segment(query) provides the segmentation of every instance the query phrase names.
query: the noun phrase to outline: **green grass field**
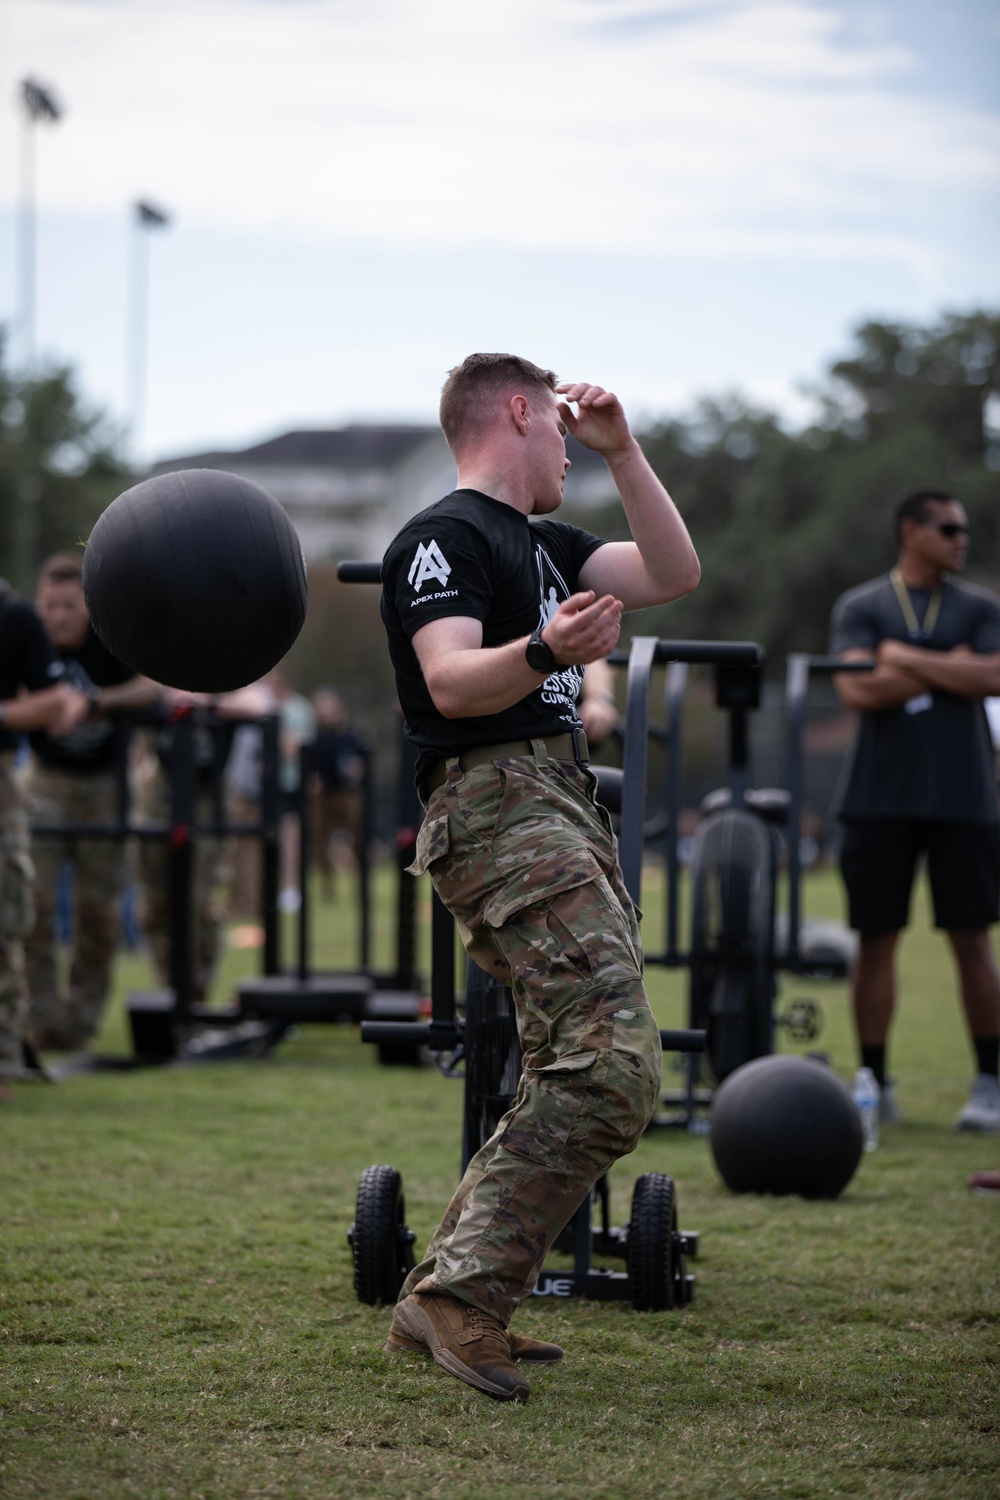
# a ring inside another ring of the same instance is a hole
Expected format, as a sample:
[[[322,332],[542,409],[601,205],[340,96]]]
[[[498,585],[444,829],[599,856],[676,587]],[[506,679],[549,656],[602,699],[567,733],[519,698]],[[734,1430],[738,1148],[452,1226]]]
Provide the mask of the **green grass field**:
[[[682,1226],[702,1231],[695,1303],[682,1312],[640,1315],[621,1305],[533,1299],[517,1314],[520,1328],[565,1344],[565,1361],[534,1372],[528,1405],[497,1405],[423,1360],[382,1353],[390,1312],[357,1304],[346,1236],[360,1170],[387,1161],[403,1171],[409,1222],[423,1240],[457,1179],[461,1088],[430,1070],[384,1070],[351,1029],[310,1027],[266,1061],[96,1074],[21,1087],[0,1111],[3,1224],[0,1299],[0,1494],[86,1500],[282,1497],[567,1497],[870,1496],[883,1500],[1000,1495],[1000,1201],[968,1192],[969,1172],[1000,1165],[1000,1139],[956,1134],[949,1127],[966,1094],[972,1069],[943,942],[928,929],[923,896],[902,954],[902,1006],[892,1064],[907,1122],[889,1129],[837,1202],[733,1197],[716,1177],[706,1139],[669,1131],[648,1136],[612,1176],[615,1222],[625,1222],[633,1179],[644,1170],[668,1171],[678,1182]],[[827,1024],[819,1043],[844,1078],[854,1072],[845,987],[783,982],[783,997],[820,996]],[[101,1047],[124,1051],[123,993],[150,983],[144,959],[123,958]],[[651,969],[649,986],[662,1024],[684,1023],[683,978]],[[344,955],[342,923],[319,908],[317,951],[323,963]],[[814,914],[839,914],[836,882],[827,874],[811,880],[807,901]],[[654,871],[646,886],[648,943],[656,945],[658,886]],[[230,954],[219,995],[253,958]],[[378,942],[388,944],[388,909],[381,911]]]

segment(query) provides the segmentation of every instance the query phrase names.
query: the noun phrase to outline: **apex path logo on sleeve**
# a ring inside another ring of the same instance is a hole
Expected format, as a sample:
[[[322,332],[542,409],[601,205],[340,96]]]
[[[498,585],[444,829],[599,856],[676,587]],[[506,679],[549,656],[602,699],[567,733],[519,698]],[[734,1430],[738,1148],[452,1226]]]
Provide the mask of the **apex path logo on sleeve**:
[[[408,581],[419,594],[424,583],[431,579],[435,580],[443,587],[447,586],[451,568],[434,539],[427,544],[419,544],[408,574]]]

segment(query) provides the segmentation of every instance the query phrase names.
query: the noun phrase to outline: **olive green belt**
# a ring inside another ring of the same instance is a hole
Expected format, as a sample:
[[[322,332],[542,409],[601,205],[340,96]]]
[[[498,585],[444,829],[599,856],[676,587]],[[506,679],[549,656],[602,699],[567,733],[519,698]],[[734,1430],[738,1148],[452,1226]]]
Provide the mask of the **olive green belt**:
[[[464,771],[502,759],[524,756],[534,757],[536,744],[543,745],[548,759],[574,761],[577,765],[586,766],[589,762],[589,752],[586,737],[582,729],[561,735],[542,737],[533,741],[526,739],[473,747],[458,756],[459,767]],[[437,760],[423,781],[421,790],[427,797],[447,780],[448,759]]]

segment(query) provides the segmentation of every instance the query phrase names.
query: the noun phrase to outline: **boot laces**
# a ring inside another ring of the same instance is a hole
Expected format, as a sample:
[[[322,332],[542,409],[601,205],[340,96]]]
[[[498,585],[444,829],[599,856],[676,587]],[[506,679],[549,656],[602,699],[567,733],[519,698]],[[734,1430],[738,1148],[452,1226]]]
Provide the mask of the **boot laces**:
[[[468,1314],[468,1326],[469,1334],[474,1338],[485,1340],[492,1339],[499,1339],[500,1343],[506,1347],[508,1343],[506,1332],[495,1317],[485,1314],[482,1309],[470,1304]]]

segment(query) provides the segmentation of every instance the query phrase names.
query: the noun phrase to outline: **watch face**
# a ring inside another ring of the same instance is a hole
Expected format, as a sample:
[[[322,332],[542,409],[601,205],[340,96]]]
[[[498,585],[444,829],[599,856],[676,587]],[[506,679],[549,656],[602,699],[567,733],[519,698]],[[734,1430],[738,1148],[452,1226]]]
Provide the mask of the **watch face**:
[[[528,643],[525,649],[525,657],[530,667],[534,670],[540,672],[552,672],[555,667],[555,659],[551,650],[545,642],[537,638],[532,638]]]

